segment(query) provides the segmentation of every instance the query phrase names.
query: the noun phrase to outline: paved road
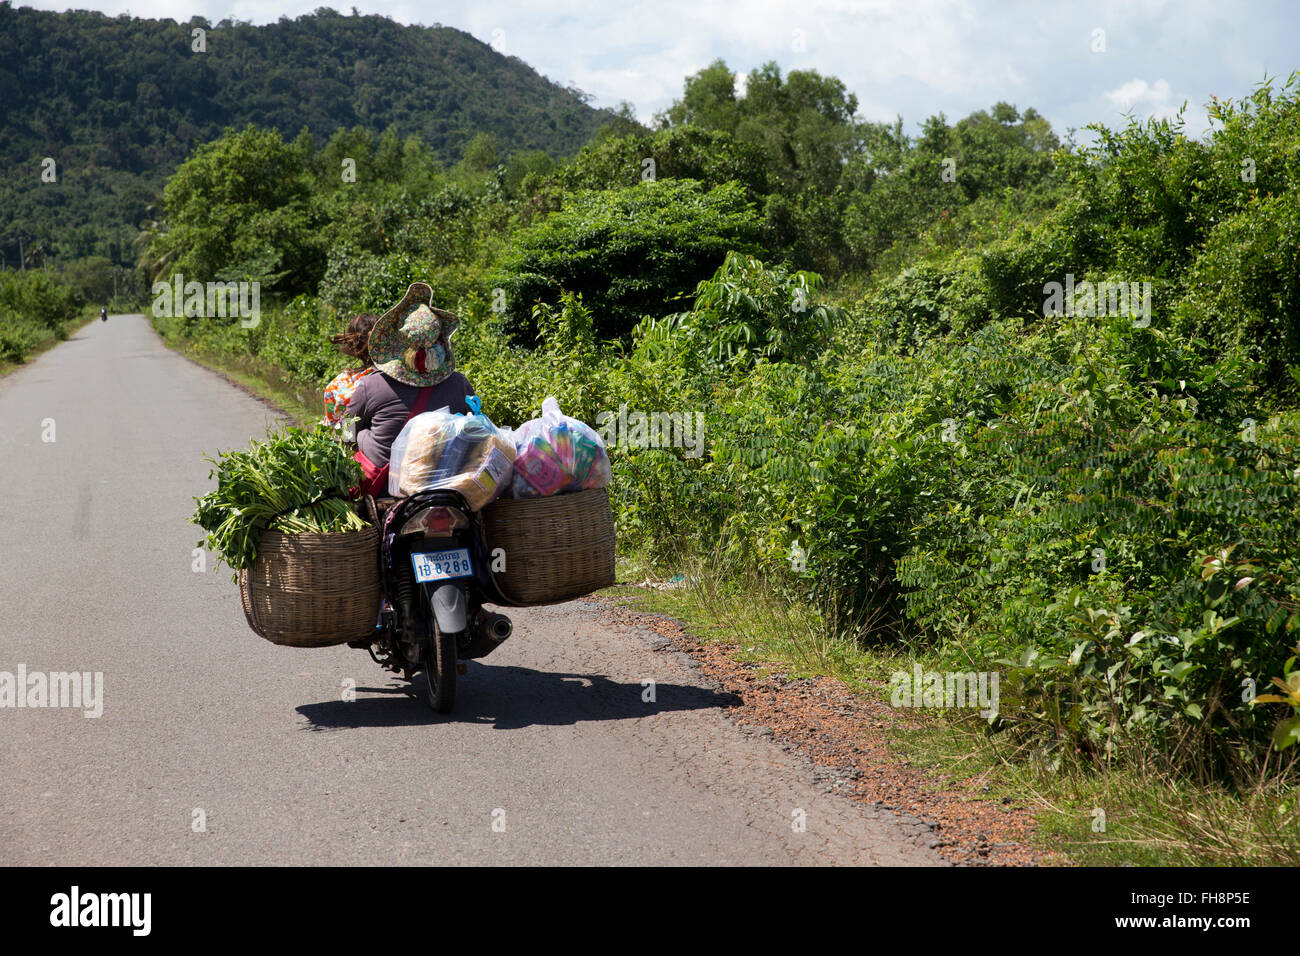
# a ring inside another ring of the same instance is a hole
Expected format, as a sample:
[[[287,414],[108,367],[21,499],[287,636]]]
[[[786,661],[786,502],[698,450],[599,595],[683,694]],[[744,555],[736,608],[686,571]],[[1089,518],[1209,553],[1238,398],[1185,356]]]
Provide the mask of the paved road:
[[[345,648],[308,650],[274,647],[248,632],[227,569],[193,570],[198,529],[186,523],[195,496],[211,486],[202,454],[245,444],[274,417],[267,406],[162,347],[142,316],[116,316],[84,327],[66,342],[0,382],[0,673],[102,672],[102,717],[57,708],[0,708],[0,864],[938,864],[891,816],[815,787],[808,767],[770,742],[739,732],[722,713],[723,700],[680,656],[662,651],[648,632],[602,628],[585,603],[515,613],[516,636],[462,679],[458,713],[441,719],[362,652]],[[643,704],[641,680],[657,681],[656,704]],[[796,808],[806,812],[806,833],[790,825]],[[356,700],[342,700],[346,681],[356,681]]]

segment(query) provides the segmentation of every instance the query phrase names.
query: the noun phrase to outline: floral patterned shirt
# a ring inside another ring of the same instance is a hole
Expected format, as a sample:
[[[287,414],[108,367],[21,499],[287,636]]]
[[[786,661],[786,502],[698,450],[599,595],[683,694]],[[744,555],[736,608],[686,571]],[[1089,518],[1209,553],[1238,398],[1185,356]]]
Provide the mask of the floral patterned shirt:
[[[325,416],[324,423],[336,427],[341,427],[349,404],[356,389],[364,378],[375,371],[372,366],[357,370],[343,370],[326,387],[324,391]]]

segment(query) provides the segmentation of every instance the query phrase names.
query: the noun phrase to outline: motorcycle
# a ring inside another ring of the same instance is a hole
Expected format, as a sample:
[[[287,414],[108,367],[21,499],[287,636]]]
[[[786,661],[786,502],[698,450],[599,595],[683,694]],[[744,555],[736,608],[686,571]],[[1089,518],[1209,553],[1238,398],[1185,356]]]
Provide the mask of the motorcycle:
[[[106,309],[102,308],[100,316],[101,321],[107,321],[107,317],[108,317]]]
[[[458,492],[437,489],[387,501],[383,517],[379,560],[385,601],[371,642],[353,642],[352,646],[365,646],[376,663],[411,680],[420,670],[426,674],[425,702],[437,713],[449,713],[455,705],[458,675],[465,673],[465,661],[485,657],[511,636],[513,624],[506,615],[485,610],[484,603],[509,605],[494,585],[483,522]]]

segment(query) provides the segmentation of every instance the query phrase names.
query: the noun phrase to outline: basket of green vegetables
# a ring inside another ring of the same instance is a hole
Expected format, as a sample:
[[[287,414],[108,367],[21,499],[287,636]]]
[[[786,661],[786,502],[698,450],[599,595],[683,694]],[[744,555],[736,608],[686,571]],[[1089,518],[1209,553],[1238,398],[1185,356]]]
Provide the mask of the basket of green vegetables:
[[[236,573],[247,623],[257,634],[276,644],[301,647],[325,647],[371,636],[381,596],[378,562],[379,528],[361,517],[349,491],[360,484],[362,470],[333,434],[323,428],[309,431],[293,427],[268,431],[265,441],[252,441],[248,450],[226,452],[208,460],[215,466],[216,489],[199,499],[192,520],[207,532],[202,542]]]

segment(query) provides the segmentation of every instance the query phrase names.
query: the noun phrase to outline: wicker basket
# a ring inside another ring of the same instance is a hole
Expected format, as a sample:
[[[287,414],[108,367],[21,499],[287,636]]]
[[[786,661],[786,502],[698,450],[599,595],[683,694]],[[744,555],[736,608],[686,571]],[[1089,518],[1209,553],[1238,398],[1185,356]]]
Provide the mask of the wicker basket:
[[[483,510],[488,547],[504,549],[505,570],[492,574],[499,593],[517,607],[558,603],[591,593],[615,583],[615,527],[607,490],[595,489],[556,496],[518,499],[499,499]]]
[[[263,533],[253,567],[239,572],[240,595],[248,624],[256,633],[275,644],[299,647],[326,647],[372,636],[382,595],[378,564],[380,529],[371,525],[362,531],[321,534],[284,534],[270,531]]]

